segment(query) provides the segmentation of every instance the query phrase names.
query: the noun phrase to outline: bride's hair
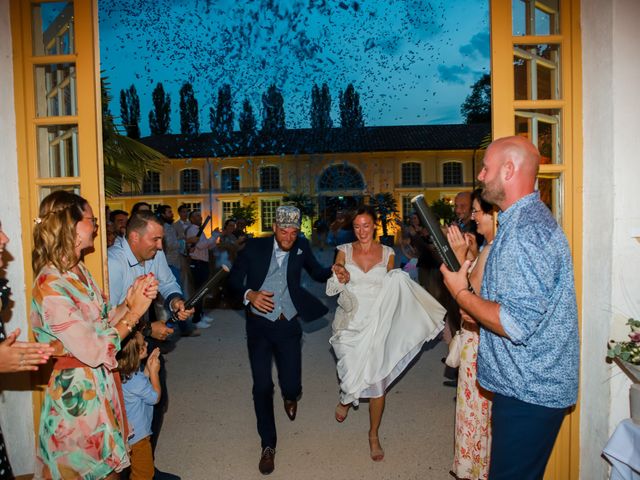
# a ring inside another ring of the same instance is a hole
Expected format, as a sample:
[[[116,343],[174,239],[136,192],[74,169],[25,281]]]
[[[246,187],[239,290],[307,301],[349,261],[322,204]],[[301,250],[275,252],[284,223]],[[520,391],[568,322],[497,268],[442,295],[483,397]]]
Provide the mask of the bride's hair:
[[[361,205],[356,211],[353,217],[354,220],[356,216],[363,215],[367,215],[371,217],[375,226],[376,225],[378,224],[378,217],[376,211],[373,206],[367,205]]]

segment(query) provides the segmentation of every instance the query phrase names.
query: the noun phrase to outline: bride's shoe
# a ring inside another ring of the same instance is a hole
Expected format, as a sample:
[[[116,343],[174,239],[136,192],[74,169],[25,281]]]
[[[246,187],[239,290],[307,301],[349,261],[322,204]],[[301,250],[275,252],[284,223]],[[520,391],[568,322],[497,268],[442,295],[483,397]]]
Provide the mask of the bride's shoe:
[[[341,403],[338,403],[335,410],[335,419],[340,423],[342,423],[346,418],[347,417],[350,406],[350,404],[345,405]]]
[[[382,461],[384,458],[384,451],[380,444],[377,436],[369,436],[370,453],[371,459],[376,462]]]

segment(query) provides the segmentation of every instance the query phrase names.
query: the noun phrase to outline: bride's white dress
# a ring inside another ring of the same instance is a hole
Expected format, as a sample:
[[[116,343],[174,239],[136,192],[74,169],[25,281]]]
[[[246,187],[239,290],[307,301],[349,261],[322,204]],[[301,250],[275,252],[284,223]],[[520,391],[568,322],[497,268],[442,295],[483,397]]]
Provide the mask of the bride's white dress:
[[[329,339],[337,358],[337,368],[341,390],[341,403],[357,405],[360,398],[373,398],[382,396],[389,385],[396,379],[419,352],[424,343],[436,337],[444,325],[445,309],[404,271],[397,269],[387,272],[389,257],[395,253],[391,247],[383,246],[382,260],[365,273],[352,261],[352,243],[338,246],[345,254],[345,266],[350,275],[350,281],[345,285],[339,284],[334,274],[327,284],[327,295],[340,294],[334,327],[334,335]]]

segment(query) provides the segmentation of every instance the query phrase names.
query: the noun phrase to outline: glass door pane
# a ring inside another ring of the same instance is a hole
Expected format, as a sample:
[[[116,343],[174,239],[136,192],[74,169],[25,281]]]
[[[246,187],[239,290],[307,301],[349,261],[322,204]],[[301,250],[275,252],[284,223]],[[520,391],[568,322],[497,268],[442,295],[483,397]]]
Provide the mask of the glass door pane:
[[[75,53],[74,36],[74,6],[72,2],[59,2],[33,3],[32,8],[33,50],[33,56],[54,55],[65,55]]]

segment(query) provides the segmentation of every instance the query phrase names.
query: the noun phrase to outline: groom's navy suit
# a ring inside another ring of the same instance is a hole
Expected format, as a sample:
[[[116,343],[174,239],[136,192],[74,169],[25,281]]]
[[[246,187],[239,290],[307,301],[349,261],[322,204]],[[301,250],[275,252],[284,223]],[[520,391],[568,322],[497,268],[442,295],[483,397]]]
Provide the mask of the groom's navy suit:
[[[321,266],[315,258],[306,239],[298,238],[282,261],[282,265],[278,266],[274,249],[274,236],[262,238],[250,239],[234,263],[228,281],[228,285],[233,294],[243,299],[247,290],[269,290],[268,285],[282,285],[286,278],[286,286],[282,302],[287,305],[278,304],[278,295],[274,295],[275,311],[282,310],[278,317],[269,319],[247,306],[246,315],[247,342],[253,380],[253,396],[258,428],[263,448],[268,447],[275,448],[277,441],[273,405],[272,362],[275,358],[283,400],[297,400],[302,391],[301,380],[301,343],[302,331],[298,320],[311,321],[324,315],[329,310],[317,298],[301,287],[301,273],[304,268],[315,281],[324,282],[331,276],[331,270]]]

